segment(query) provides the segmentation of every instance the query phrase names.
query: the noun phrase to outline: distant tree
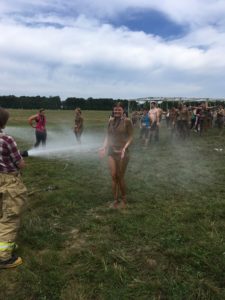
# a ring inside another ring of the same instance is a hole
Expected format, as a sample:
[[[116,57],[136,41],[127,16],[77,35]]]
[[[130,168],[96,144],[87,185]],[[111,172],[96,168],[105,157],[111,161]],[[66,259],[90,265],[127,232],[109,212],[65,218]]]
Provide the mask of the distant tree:
[[[7,108],[26,109],[38,109],[42,107],[48,109],[60,109],[61,107],[61,100],[59,96],[50,97],[32,96],[22,96],[18,97],[11,95],[9,96],[0,96],[0,106]]]

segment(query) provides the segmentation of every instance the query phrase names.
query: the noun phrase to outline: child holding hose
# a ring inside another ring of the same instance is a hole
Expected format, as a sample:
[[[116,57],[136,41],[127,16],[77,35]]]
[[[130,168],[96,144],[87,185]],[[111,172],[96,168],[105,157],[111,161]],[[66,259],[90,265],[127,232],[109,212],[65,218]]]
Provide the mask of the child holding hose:
[[[13,253],[16,248],[15,242],[19,226],[21,212],[25,202],[27,194],[27,190],[23,183],[20,175],[20,171],[25,165],[23,158],[18,150],[16,142],[13,138],[2,131],[6,125],[10,114],[4,109],[0,107],[0,269],[6,269],[15,267],[22,264],[22,259]]]

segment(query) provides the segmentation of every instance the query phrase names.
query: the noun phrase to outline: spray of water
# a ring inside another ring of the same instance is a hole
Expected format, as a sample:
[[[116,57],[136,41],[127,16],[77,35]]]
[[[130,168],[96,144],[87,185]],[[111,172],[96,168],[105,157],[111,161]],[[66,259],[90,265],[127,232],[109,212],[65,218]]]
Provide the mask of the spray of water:
[[[76,140],[72,130],[62,127],[56,130],[58,131],[48,130],[47,135],[47,142],[45,147],[31,148],[28,152],[28,156],[35,157],[39,157],[48,158],[48,159],[68,156],[72,158],[79,155],[79,159],[80,158],[88,156],[96,155],[99,148],[101,147],[104,136],[96,133],[86,134],[82,135],[82,143],[78,144]],[[33,130],[28,128],[8,127],[6,131],[9,134],[15,137],[30,143],[33,141],[34,144],[35,140],[35,135]]]
[[[28,150],[28,155],[32,157],[41,157],[54,158],[59,156],[63,157],[66,153],[67,157],[68,155],[73,156],[76,154],[82,155],[89,154],[97,153],[98,147],[99,149],[99,144],[88,143],[84,145],[72,145],[74,146],[64,144],[60,146],[47,146],[43,148],[33,148],[30,150]]]

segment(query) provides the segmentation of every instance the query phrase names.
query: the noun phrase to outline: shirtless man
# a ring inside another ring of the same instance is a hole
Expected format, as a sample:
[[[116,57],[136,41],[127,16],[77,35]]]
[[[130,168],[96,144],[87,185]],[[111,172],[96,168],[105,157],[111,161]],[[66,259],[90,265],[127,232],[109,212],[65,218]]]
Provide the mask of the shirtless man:
[[[150,135],[149,140],[151,144],[152,138],[154,135],[154,140],[157,141],[159,140],[159,127],[160,117],[159,110],[156,106],[156,102],[154,101],[152,101],[150,107],[149,113],[150,125]]]
[[[177,132],[179,137],[183,139],[185,139],[189,134],[189,111],[186,105],[184,104],[180,104],[177,111],[177,119],[176,117],[177,125]]]

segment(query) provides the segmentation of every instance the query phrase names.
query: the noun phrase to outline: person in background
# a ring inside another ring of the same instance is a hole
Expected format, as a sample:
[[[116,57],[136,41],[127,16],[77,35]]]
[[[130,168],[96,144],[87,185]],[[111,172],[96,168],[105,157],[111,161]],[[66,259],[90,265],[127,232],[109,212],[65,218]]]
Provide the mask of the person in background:
[[[166,126],[168,130],[170,127],[170,111],[168,108],[166,112],[166,118],[165,116],[166,120]]]
[[[198,132],[199,134],[200,130],[200,120],[202,108],[200,103],[196,108],[196,116],[195,127],[194,127],[196,132]],[[202,120],[201,121],[202,123]]]
[[[223,105],[219,105],[217,112],[216,118],[217,116],[216,122],[218,127],[220,131],[220,135],[222,134],[224,127],[225,109],[224,111]]]
[[[169,119],[170,119],[169,123],[170,123],[169,127],[171,131],[171,135],[170,136],[172,140],[176,135],[177,133],[176,129],[177,127],[177,115],[178,117],[177,109],[174,107],[173,106],[170,110]]]
[[[187,136],[189,136],[189,111],[186,105],[182,103],[180,103],[177,110],[177,115],[176,119],[177,131],[178,137],[182,139],[186,139]]]
[[[122,208],[126,208],[126,189],[124,176],[129,160],[129,147],[132,141],[133,137],[133,128],[131,120],[128,118],[124,117],[124,111],[123,107],[121,103],[117,103],[113,110],[113,118],[109,119],[107,134],[103,146],[99,151],[100,157],[104,157],[107,152],[108,154],[108,162],[112,180],[112,189],[114,198],[114,202],[113,204],[114,208],[118,208],[119,202],[119,192],[121,193],[122,201]]]
[[[81,137],[83,130],[83,126],[84,120],[82,116],[82,113],[80,108],[76,108],[75,111],[75,117],[74,132],[76,139],[79,144],[81,143]]]
[[[46,145],[47,134],[46,125],[46,121],[45,110],[42,108],[41,108],[38,113],[39,114],[33,115],[30,117],[29,117],[28,121],[31,127],[35,128],[36,141],[34,145],[35,149],[37,147],[39,147],[40,143],[44,146]]]
[[[139,115],[137,111],[133,111],[131,115],[131,120],[134,127],[137,127],[139,119]]]
[[[196,122],[196,109],[197,108],[193,107],[191,109],[191,120],[190,129],[191,131],[194,127]]]
[[[150,107],[149,113],[150,125],[150,137],[149,139],[151,144],[152,141],[152,137],[154,137],[154,139],[156,142],[159,141],[159,126],[160,118],[159,111],[156,105],[156,102],[154,101],[152,101]]]
[[[16,142],[13,138],[2,131],[6,125],[10,114],[2,108],[0,108],[0,269],[6,269],[15,267],[22,264],[22,259],[15,254],[14,252],[17,246],[15,242],[18,230],[19,230],[20,216],[27,197],[27,190],[21,179],[20,170],[26,165],[21,155],[18,150]]]
[[[149,146],[148,145],[149,140],[150,126],[150,120],[148,115],[148,111],[149,110],[145,109],[143,110],[143,114],[140,121],[140,138],[142,141],[145,147]]]
[[[203,102],[197,107],[196,114],[196,128],[199,133],[201,137],[205,131],[206,132],[210,127],[212,122],[212,110],[216,108],[216,106],[212,106],[210,107],[208,106],[208,102]]]

